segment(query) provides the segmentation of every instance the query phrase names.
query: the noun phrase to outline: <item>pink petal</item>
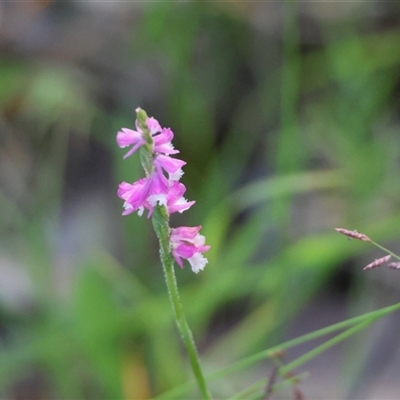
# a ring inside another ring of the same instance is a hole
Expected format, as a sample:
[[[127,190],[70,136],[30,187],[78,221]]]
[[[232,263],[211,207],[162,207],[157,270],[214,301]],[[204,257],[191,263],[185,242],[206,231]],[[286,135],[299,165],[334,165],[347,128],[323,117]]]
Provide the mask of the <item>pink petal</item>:
[[[169,186],[167,180],[163,174],[156,170],[152,174],[149,179],[149,181],[148,196],[156,194],[167,194],[169,190]]]
[[[183,200],[178,201],[173,204],[167,204],[169,214],[171,214],[177,212],[181,212],[185,211],[190,208],[194,203],[195,205],[195,201],[191,201],[189,202],[182,197]]]
[[[184,267],[183,262],[179,255],[177,254],[175,254],[177,253],[173,251],[172,253],[174,257],[175,260],[179,266],[183,269]]]
[[[133,145],[132,149],[123,157],[125,158],[131,155],[146,142],[144,141],[141,131],[136,131],[126,128],[122,128],[122,130],[117,133],[117,138],[116,138],[118,146],[122,148]]]
[[[172,130],[169,128],[164,128],[161,133],[153,137],[154,141],[154,151],[158,153],[169,154],[175,154],[179,153],[179,151],[174,149],[173,145],[172,145],[171,141],[174,135],[173,134]]]
[[[171,241],[184,240],[194,240],[199,231],[201,230],[201,226],[198,226],[194,227],[183,227],[173,228],[171,231]]]
[[[179,244],[174,250],[179,256],[185,259],[187,259],[191,257],[196,253],[198,252],[195,246],[191,244],[181,243],[183,244]]]
[[[146,124],[147,126],[150,131],[151,135],[153,135],[161,131],[161,127],[159,123],[155,118],[151,117],[149,117],[148,119],[147,117]]]
[[[176,172],[183,167],[186,163],[186,162],[181,160],[172,158],[167,155],[158,154],[154,160],[154,165],[159,168],[163,168],[168,173],[172,174]]]

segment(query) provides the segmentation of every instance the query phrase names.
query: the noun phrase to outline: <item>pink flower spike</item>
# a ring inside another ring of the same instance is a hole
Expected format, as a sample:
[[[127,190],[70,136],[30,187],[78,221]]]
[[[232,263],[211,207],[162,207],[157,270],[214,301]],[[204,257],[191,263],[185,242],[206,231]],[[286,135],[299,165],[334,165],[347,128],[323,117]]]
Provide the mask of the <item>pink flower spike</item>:
[[[173,138],[174,134],[170,128],[163,128],[160,134],[157,135],[153,137],[154,143],[154,151],[158,153],[166,154],[166,155],[179,153],[179,151],[175,149],[174,148],[171,142]]]
[[[123,148],[128,146],[133,145],[132,149],[126,154],[125,153],[124,159],[131,155],[145,143],[142,132],[139,130],[137,131],[126,128],[122,128],[122,130],[117,133],[117,143],[120,148]]]
[[[202,254],[210,249],[210,246],[205,246],[205,237],[199,233],[201,226],[195,227],[180,227],[171,229],[171,234],[170,238],[172,247],[172,253],[176,261],[181,268],[184,268],[182,259],[187,259],[191,266],[193,272],[197,273],[201,270],[203,270],[208,261]]]

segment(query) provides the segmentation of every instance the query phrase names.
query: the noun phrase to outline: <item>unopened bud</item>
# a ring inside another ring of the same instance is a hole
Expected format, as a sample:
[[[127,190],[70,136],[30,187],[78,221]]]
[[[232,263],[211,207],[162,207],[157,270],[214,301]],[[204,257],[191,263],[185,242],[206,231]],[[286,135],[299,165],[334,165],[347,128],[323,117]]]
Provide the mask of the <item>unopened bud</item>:
[[[146,123],[148,116],[146,112],[147,111],[145,111],[139,107],[137,109],[136,107],[137,120],[139,127],[143,130],[141,131],[148,130],[147,124]]]

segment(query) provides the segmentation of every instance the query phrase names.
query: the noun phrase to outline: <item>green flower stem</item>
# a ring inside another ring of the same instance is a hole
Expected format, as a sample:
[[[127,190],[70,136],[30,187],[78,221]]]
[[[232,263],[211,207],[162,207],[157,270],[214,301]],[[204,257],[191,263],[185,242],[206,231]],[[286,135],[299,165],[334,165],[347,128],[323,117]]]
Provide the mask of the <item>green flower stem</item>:
[[[170,248],[170,230],[167,212],[165,206],[157,206],[154,211],[152,220],[154,228],[158,238],[160,246],[160,255],[170,299],[174,312],[177,325],[188,353],[192,369],[194,374],[203,399],[211,400],[212,398],[205,381],[193,336],[186,319],[181,302],[174,270],[174,260]]]

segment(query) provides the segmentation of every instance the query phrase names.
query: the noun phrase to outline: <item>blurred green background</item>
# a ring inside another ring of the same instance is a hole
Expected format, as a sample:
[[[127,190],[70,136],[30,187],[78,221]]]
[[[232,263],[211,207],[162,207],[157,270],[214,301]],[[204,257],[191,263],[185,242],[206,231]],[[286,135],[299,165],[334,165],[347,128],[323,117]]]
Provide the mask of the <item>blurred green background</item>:
[[[356,229],[399,252],[400,196],[400,130],[399,107],[400,61],[400,4],[393,2],[157,2],[34,1],[0,3],[0,396],[9,399],[150,399],[193,378],[173,320],[150,220],[136,215],[121,218],[122,202],[115,194],[120,181],[132,182],[143,175],[137,156],[123,161],[124,151],[116,147],[115,136],[120,127],[134,127],[135,108],[139,106],[175,132],[174,144],[187,164],[182,182],[187,186],[186,198],[197,201],[190,211],[172,218],[172,225],[202,225],[210,249],[207,268],[196,276],[187,268],[176,272],[187,316],[199,347],[206,374],[288,339],[400,300],[400,272],[382,268],[363,273],[361,268],[383,253],[334,233],[334,226]],[[394,315],[294,372],[311,372],[301,387],[307,399],[358,398],[396,398],[400,390],[397,373],[400,360],[398,316]],[[215,398],[225,399],[272,372],[273,363],[263,363],[209,384]],[[311,349],[313,344],[287,352],[285,362]],[[276,394],[276,398],[292,398],[290,391]],[[196,390],[180,398],[198,398]]]

